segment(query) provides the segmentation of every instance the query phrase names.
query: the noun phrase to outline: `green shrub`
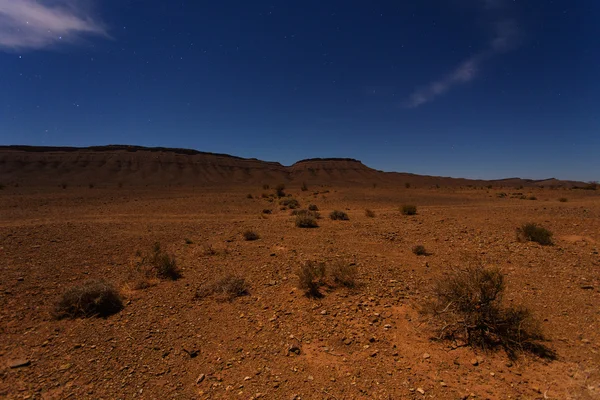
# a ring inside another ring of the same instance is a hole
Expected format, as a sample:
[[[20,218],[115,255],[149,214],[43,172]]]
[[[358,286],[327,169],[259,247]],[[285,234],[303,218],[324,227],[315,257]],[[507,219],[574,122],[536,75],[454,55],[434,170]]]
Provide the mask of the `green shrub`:
[[[349,218],[347,214],[345,212],[337,210],[335,210],[330,213],[330,218],[333,220],[349,220]]]
[[[552,238],[553,234],[548,230],[534,223],[527,223],[518,228],[517,229],[517,239],[520,241],[529,241],[536,242],[542,245],[553,245]]]
[[[403,205],[401,209],[402,214],[405,215],[416,215],[417,211],[417,207],[414,205]]]
[[[99,281],[89,281],[80,286],[74,287],[65,292],[55,306],[53,314],[54,318],[58,319],[84,317],[106,317],[116,313],[123,309],[123,304],[122,299],[117,289],[111,284],[101,280]]]

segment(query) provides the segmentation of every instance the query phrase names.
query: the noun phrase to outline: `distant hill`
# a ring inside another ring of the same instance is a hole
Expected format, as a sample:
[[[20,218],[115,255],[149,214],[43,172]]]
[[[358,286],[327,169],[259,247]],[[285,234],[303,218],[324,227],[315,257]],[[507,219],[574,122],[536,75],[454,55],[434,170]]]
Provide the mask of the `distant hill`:
[[[555,179],[533,180],[514,178],[490,181],[420,175],[405,173],[379,171],[366,166],[358,160],[347,158],[318,158],[301,160],[290,166],[284,166],[279,163],[186,149],[118,145],[98,146],[82,148],[72,147],[19,146],[0,146],[0,183],[36,186],[59,185],[64,183],[70,185],[113,185],[121,184],[131,186],[162,185],[223,185],[295,183],[338,185],[410,185],[414,187],[445,186],[497,186],[524,187],[547,186],[562,187],[585,186],[585,182],[563,181]]]

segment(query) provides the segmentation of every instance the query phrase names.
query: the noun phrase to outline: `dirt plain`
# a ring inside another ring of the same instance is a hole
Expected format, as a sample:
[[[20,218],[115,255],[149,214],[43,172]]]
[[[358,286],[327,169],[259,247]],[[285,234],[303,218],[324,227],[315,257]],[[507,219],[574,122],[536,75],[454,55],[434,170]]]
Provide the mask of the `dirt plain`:
[[[297,183],[285,189],[304,206],[315,203],[323,216],[317,229],[298,229],[289,211],[262,197],[262,185],[233,188],[169,187],[85,187],[49,188],[7,187],[0,192],[0,397],[11,399],[257,399],[600,399],[600,196],[598,191],[531,188],[408,188],[396,186],[358,187],[311,186],[304,192]],[[487,352],[431,339],[434,333],[417,311],[431,293],[432,282],[454,268],[474,262],[501,267],[507,279],[506,304],[525,304],[538,319],[558,358],[551,362],[526,353],[512,362],[503,351]],[[54,320],[51,315],[54,304],[67,289],[91,279],[106,279],[121,289],[126,308],[107,318]],[[323,288],[321,299],[308,298],[297,287],[296,270],[306,259],[329,262],[341,258],[358,264],[357,288]],[[156,241],[175,257],[184,277],[140,290],[130,290],[127,280],[139,252],[148,252]],[[226,302],[212,297],[195,299],[196,289],[229,273],[244,277],[250,286],[249,294]],[[537,222],[555,233],[553,247],[516,241],[515,228],[526,222]],[[331,221],[327,216],[334,209],[347,211],[350,221]],[[403,216],[398,207],[409,202],[418,206],[417,216]],[[261,239],[245,242],[242,231],[253,228]],[[419,257],[410,250],[419,243],[431,254]],[[537,200],[520,200],[516,192],[537,196]],[[365,207],[375,211],[375,218],[365,217]],[[209,244],[217,254],[206,254]]]

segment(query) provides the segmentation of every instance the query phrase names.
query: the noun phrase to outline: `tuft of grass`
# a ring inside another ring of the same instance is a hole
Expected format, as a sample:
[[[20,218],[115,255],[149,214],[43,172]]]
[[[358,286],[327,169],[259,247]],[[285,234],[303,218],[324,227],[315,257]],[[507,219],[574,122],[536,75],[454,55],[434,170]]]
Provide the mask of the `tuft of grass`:
[[[416,215],[417,213],[417,207],[414,205],[403,205],[401,209],[402,214],[405,215]]]
[[[317,205],[311,204],[308,206],[308,210],[311,211],[319,211],[319,209]]]
[[[296,227],[303,228],[316,228],[319,226],[316,220],[316,218],[307,214],[303,214],[305,215],[297,215],[296,218],[295,223]]]
[[[530,241],[538,243],[542,245],[553,245],[552,239],[553,233],[545,228],[534,223],[527,223],[518,228],[517,229],[517,239],[520,241]]]
[[[181,272],[176,263],[175,257],[163,251],[159,242],[154,243],[153,250],[149,257],[145,260],[152,268],[157,278],[164,280],[176,280],[182,277]]]
[[[424,246],[422,245],[417,245],[413,247],[412,251],[415,255],[419,256],[426,255],[428,254]]]
[[[319,290],[319,289],[324,283],[326,272],[326,268],[325,263],[320,263],[312,261],[308,261],[302,265],[297,272],[298,280],[298,288],[304,291],[308,297],[323,297]]]
[[[337,210],[335,210],[330,213],[330,218],[333,220],[342,220],[346,221],[350,219],[349,218],[347,214],[345,212]]]
[[[350,288],[356,287],[356,278],[358,270],[356,264],[341,260],[337,260],[329,269],[329,272],[334,283]]]
[[[197,289],[195,296],[196,299],[201,299],[209,296],[214,295],[222,299],[230,301],[238,297],[244,296],[249,294],[249,286],[243,277],[232,275],[228,275],[210,284],[204,285]]]
[[[369,218],[375,218],[376,215],[375,214],[371,209],[365,209],[365,216]]]
[[[300,207],[300,202],[299,204],[298,200],[291,198],[285,198],[287,199],[280,200],[279,204],[290,209],[295,209]]]
[[[555,353],[540,343],[545,340],[538,323],[533,319],[529,310],[521,306],[503,307],[501,301],[505,287],[504,276],[499,269],[477,266],[454,271],[448,276],[440,278],[435,282],[432,299],[422,307],[421,312],[430,317],[440,340],[463,340],[470,346],[484,349],[503,348],[509,357],[515,359],[519,352],[528,351],[544,357],[555,358]]]
[[[257,240],[261,237],[254,231],[250,230],[246,230],[243,234],[244,239],[247,241],[252,241]]]
[[[559,201],[560,202],[564,202],[562,203],[567,202],[568,202],[568,199],[564,197],[562,197],[558,199]]]
[[[123,309],[123,302],[120,293],[112,284],[100,280],[98,281],[90,281],[67,290],[56,304],[53,313],[54,318],[59,319],[67,318],[90,317],[106,317],[116,313]]]

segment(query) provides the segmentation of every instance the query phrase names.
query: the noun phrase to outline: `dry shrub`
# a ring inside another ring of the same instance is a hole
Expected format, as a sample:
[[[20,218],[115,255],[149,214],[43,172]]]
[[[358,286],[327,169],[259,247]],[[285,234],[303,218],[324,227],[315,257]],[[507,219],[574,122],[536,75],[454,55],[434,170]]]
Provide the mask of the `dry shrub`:
[[[338,260],[329,268],[329,272],[335,284],[341,285],[347,287],[352,288],[356,286],[357,267],[356,263],[352,263],[342,260]]]
[[[301,187],[301,191],[308,191],[308,188],[305,182],[303,182]]]
[[[243,234],[244,239],[247,241],[251,241],[258,240],[260,237],[257,233],[251,230],[246,230]]]
[[[159,279],[168,280],[176,280],[182,277],[181,272],[177,265],[175,257],[163,251],[159,242],[154,243],[153,250],[149,257],[145,258],[144,261],[150,265]]]
[[[517,229],[517,239],[520,241],[529,241],[536,242],[542,245],[553,245],[552,239],[553,233],[546,229],[534,223],[527,223],[518,228]]]
[[[262,212],[264,214],[272,214],[272,210],[270,209],[263,209]]]
[[[308,261],[302,265],[297,272],[298,280],[298,288],[304,291],[307,296],[312,297],[323,297],[319,290],[320,286],[324,284],[326,269],[325,263],[312,261]]]
[[[288,198],[280,201],[279,204],[290,209],[295,209],[300,207],[298,200],[292,198]]]
[[[421,312],[429,316],[438,333],[438,339],[461,340],[471,346],[484,349],[503,348],[511,358],[515,358],[519,352],[528,351],[546,357],[555,358],[554,353],[540,343],[545,340],[540,328],[527,309],[520,306],[502,307],[502,295],[505,289],[504,276],[498,268],[485,268],[479,265],[462,270],[455,270],[451,275],[438,279],[435,283],[433,300],[425,304]]]
[[[291,213],[292,216],[305,216],[317,219],[320,219],[321,217],[320,213],[316,212],[317,211],[303,210],[293,210]]]
[[[414,254],[419,256],[423,255],[427,255],[427,252],[424,246],[422,245],[417,245],[413,247],[412,251]]]
[[[278,184],[275,189],[277,197],[281,198],[286,196],[285,191],[284,193],[285,185],[283,184]]]
[[[333,220],[349,220],[349,218],[347,214],[345,212],[337,210],[335,210],[330,213],[330,218]]]
[[[304,215],[297,215],[296,218],[295,223],[296,227],[303,228],[316,228],[319,226],[315,218],[306,214]]]
[[[197,289],[195,296],[195,298],[200,299],[214,295],[221,299],[230,301],[238,297],[244,296],[249,294],[249,287],[244,278],[232,275],[228,275],[212,283],[204,285]]]
[[[403,215],[416,215],[417,213],[417,207],[414,205],[403,205],[401,209]]]
[[[371,209],[365,209],[365,216],[369,218],[375,218],[376,215],[375,214]]]
[[[564,197],[560,197],[562,198],[559,198],[559,202],[563,202],[563,203],[568,201],[568,199]]]
[[[308,210],[311,211],[319,211],[319,209],[317,205],[311,204],[308,206]]]
[[[98,281],[90,281],[78,286],[72,288],[65,292],[56,305],[53,314],[54,318],[58,319],[84,317],[106,317],[116,313],[123,309],[123,304],[121,296],[119,292],[112,284],[100,280]]]
[[[246,198],[247,197],[249,199],[253,199],[253,195],[251,194],[247,194]]]

